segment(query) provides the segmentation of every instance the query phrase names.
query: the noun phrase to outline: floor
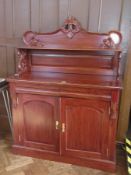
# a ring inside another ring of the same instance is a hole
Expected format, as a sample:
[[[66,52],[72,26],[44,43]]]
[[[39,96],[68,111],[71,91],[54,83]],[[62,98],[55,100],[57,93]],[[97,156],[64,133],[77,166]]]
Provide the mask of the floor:
[[[118,149],[117,154],[118,154],[117,159],[118,157],[117,164],[117,172],[115,173],[109,173],[98,170],[96,170],[89,168],[77,166],[69,164],[60,163],[51,161],[36,159],[28,157],[14,155],[11,153],[10,138],[11,137],[7,137],[2,140],[1,138],[0,141],[0,175],[127,175],[126,167],[125,154],[123,150],[124,149]]]

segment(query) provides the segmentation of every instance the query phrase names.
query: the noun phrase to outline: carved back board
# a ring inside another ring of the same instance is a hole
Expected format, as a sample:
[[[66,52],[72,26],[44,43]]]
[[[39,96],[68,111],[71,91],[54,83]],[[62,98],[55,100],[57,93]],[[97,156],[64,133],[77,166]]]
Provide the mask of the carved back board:
[[[119,76],[119,60],[121,51],[119,47],[122,39],[121,33],[117,31],[111,31],[107,34],[93,33],[88,32],[83,29],[80,24],[75,18],[72,17],[65,20],[64,24],[61,28],[54,32],[50,33],[39,33],[28,31],[23,35],[23,40],[26,46],[23,47],[24,51],[20,47],[19,52],[20,62],[18,67],[19,69],[19,74],[26,72],[51,72],[66,73],[87,74],[104,75]]]

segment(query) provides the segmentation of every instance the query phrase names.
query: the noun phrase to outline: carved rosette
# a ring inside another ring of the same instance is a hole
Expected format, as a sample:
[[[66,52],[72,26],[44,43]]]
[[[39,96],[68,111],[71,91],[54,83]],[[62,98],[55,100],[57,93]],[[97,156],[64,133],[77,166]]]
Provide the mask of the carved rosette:
[[[24,73],[29,71],[30,69],[29,59],[27,55],[27,52],[25,50],[19,49],[17,51],[18,58],[19,56],[18,70],[18,75],[20,76]]]
[[[72,39],[76,33],[80,32],[81,28],[80,24],[76,18],[72,17],[68,18],[67,18],[64,23],[64,24],[61,29],[63,32],[64,33],[65,33],[68,38]]]

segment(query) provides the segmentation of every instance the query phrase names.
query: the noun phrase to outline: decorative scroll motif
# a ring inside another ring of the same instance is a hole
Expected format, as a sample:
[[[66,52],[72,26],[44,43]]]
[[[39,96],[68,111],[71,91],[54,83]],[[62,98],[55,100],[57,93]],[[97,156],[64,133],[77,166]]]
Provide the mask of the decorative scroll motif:
[[[63,27],[61,29],[67,36],[68,38],[72,39],[76,33],[78,33],[81,29],[81,28],[80,24],[76,18],[72,17],[68,18],[67,18],[64,23]]]
[[[68,17],[65,21],[63,26],[59,29],[53,32],[49,33],[38,33],[30,31],[25,32],[23,36],[23,40],[27,47],[37,48],[44,49],[72,49],[78,49],[78,44],[79,42],[80,48],[88,49],[91,48],[111,48],[113,49],[118,48],[122,40],[122,36],[120,32],[118,31],[111,31],[108,33],[103,34],[99,33],[88,32],[84,29],[81,26],[77,19],[73,17]],[[68,41],[70,41],[68,39],[72,40],[72,45],[69,45]],[[73,40],[73,37],[74,38],[76,39]]]
[[[39,35],[38,33],[30,31],[29,31],[25,33],[23,37],[24,43],[29,46],[34,47],[43,47],[44,45],[44,43],[40,40]]]
[[[108,38],[103,40],[104,47],[107,48],[115,48],[115,44],[112,39],[113,38],[108,37]]]
[[[120,32],[116,31],[111,31],[110,30],[109,35],[106,39],[103,40],[103,44],[105,48],[115,48],[120,45],[122,38],[122,36]]]
[[[26,51],[21,49],[18,49],[18,50],[17,54],[19,58],[18,69],[18,74],[19,76],[23,74],[24,73],[29,71],[29,61]]]

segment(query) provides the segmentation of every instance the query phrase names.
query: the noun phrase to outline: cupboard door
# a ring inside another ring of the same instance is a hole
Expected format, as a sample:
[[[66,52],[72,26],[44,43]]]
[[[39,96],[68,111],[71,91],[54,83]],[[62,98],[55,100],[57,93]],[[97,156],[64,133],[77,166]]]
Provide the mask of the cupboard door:
[[[109,102],[95,99],[83,99],[67,98],[63,98],[61,101],[61,107],[62,105],[61,112],[62,129],[61,140],[61,154],[74,157],[89,158],[107,159],[108,155],[108,147],[109,125]]]
[[[19,112],[19,116],[21,119],[21,126],[22,130],[20,131],[21,143],[25,146],[33,148],[40,149],[53,152],[58,152],[59,150],[59,132],[55,125],[56,122],[59,121],[59,117],[57,107],[58,107],[57,98],[53,97],[38,95],[19,94],[18,97],[19,101],[18,108]]]

